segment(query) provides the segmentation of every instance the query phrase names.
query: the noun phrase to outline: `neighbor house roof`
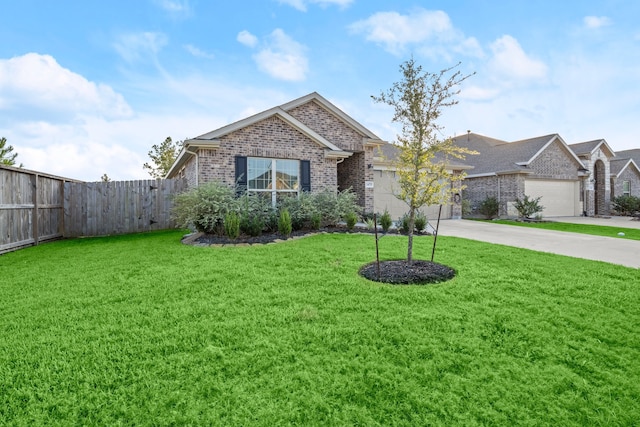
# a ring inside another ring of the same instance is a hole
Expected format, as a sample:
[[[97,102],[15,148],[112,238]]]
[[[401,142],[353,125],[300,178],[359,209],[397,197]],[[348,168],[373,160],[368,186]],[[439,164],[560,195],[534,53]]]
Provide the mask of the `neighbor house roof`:
[[[609,157],[615,157],[617,153],[615,153],[604,139],[595,140],[579,143],[569,145],[569,147],[576,155],[580,156],[592,154],[599,148],[607,149]]]
[[[614,159],[610,161],[610,175],[616,177],[623,173],[625,169],[629,167],[634,168],[640,175],[640,169],[635,161],[631,158],[625,159]]]
[[[640,149],[632,149],[628,150],[619,151],[616,153],[616,157],[620,159],[633,159],[636,164],[640,166]]]
[[[467,176],[471,177],[486,176],[500,174],[523,173],[532,173],[528,166],[550,145],[557,141],[564,147],[566,152],[581,166],[581,161],[558,134],[553,134],[511,142],[503,141],[472,133],[453,138],[457,145],[477,152],[479,155],[468,155],[465,162],[473,166],[473,173]]]
[[[387,142],[379,145],[379,152],[376,152],[374,158],[377,166],[383,166],[383,169],[393,169],[394,165],[394,159],[396,158],[398,151],[398,146]],[[447,166],[453,170],[463,170],[472,169],[472,166],[471,166],[460,159],[450,158],[445,160]],[[438,152],[435,157],[437,161],[443,161],[443,156]]]

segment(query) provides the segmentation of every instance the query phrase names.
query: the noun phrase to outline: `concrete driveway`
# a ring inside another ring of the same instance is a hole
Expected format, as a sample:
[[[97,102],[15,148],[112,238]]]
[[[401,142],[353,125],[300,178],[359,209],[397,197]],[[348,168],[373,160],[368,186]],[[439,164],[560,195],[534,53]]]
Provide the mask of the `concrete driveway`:
[[[602,261],[634,268],[640,268],[640,241],[609,237],[594,236],[582,234],[538,229],[466,220],[442,220],[440,224],[440,236],[452,236],[551,253],[592,260]],[[640,221],[632,221],[626,220],[615,221],[615,225],[626,228],[640,228]],[[614,221],[606,223],[593,223],[597,225],[614,225]],[[577,223],[586,223],[589,219],[583,221],[578,217]],[[605,219],[595,219],[593,220],[608,221]],[[574,222],[567,218],[565,222]]]

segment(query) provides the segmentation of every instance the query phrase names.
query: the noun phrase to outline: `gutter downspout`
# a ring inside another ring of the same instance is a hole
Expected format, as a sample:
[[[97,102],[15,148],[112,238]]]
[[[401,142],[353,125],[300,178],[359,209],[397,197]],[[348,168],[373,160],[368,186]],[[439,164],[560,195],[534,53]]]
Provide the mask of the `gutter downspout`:
[[[500,175],[496,175],[497,179],[497,199],[499,207],[499,210],[498,217],[500,217],[500,207],[501,200],[500,181]]]

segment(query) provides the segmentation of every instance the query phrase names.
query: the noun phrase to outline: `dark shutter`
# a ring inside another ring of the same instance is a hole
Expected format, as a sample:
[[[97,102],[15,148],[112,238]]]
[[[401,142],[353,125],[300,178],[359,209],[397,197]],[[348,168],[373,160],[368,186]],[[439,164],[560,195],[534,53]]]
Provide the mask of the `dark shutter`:
[[[301,160],[300,163],[300,172],[301,190],[304,192],[310,192],[311,190],[310,162],[309,160]]]
[[[244,193],[247,189],[247,157],[243,156],[235,156],[235,167],[236,191],[238,195]]]

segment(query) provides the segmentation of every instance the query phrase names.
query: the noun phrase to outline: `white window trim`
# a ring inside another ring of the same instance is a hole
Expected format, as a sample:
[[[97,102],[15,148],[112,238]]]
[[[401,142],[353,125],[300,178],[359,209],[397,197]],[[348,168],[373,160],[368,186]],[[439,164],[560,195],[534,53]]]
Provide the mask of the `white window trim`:
[[[631,182],[627,180],[624,180],[622,184],[622,194],[626,196],[630,196],[631,194]],[[627,189],[625,191],[625,187],[626,185]]]
[[[271,189],[255,189],[249,188],[250,179],[247,180],[247,191],[259,193],[271,193],[271,197],[272,205],[275,207],[277,203],[277,193],[294,193],[299,196],[301,184],[300,183],[301,178],[300,173],[300,161],[295,159],[283,159],[260,157],[247,157],[247,172],[249,169],[249,162],[252,160],[271,160]],[[277,174],[278,170],[277,165],[279,160],[282,161],[294,161],[297,163],[298,179],[298,188],[293,190],[277,189]]]

